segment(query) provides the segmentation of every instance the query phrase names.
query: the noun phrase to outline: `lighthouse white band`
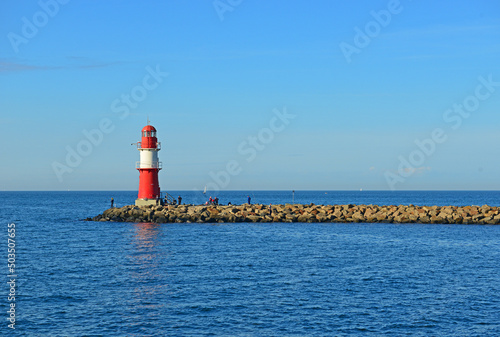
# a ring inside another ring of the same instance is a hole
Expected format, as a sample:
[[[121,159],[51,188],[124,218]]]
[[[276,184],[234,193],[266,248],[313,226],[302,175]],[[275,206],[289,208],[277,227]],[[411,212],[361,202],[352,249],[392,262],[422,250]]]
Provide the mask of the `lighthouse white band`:
[[[161,162],[158,161],[158,149],[153,149],[141,148],[140,151],[140,161],[136,163],[136,168],[156,168],[161,169]]]

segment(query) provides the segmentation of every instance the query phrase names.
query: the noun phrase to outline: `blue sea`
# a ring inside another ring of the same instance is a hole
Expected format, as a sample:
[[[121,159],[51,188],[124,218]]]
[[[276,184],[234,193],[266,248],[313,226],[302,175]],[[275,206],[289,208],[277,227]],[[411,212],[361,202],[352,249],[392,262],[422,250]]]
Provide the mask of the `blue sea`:
[[[500,226],[466,225],[297,223],[171,224],[93,222],[80,220],[101,213],[110,206],[111,196],[118,207],[133,203],[137,192],[0,192],[0,216],[2,220],[4,284],[0,301],[2,315],[0,335],[39,336],[475,336],[500,336]],[[221,203],[245,203],[249,195],[254,203],[352,204],[407,205],[483,205],[500,206],[500,191],[405,192],[349,191],[232,191],[217,193]],[[12,296],[8,264],[8,233],[15,223],[14,302]],[[211,194],[191,191],[172,191],[174,197],[181,195],[186,203],[204,203]],[[15,331],[10,326],[8,308],[15,302]]]

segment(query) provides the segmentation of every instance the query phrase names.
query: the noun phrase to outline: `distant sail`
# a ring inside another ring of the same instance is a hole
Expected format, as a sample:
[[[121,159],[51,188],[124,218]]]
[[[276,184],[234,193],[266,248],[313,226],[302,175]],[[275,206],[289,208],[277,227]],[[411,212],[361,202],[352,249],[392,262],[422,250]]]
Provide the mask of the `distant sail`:
[[[207,186],[205,185],[203,193],[206,194],[207,188]]]

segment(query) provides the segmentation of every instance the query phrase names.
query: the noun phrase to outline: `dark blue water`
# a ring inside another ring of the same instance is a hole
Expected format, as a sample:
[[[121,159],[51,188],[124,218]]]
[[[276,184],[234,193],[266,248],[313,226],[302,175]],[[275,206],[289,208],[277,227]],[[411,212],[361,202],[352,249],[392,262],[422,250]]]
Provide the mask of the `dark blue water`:
[[[329,335],[448,336],[500,336],[500,226],[446,225],[341,224],[147,224],[86,222],[77,220],[100,213],[109,206],[109,199],[113,196],[119,206],[134,202],[135,192],[1,192],[0,197],[3,234],[4,267],[7,262],[7,224],[16,222],[16,334],[30,336],[58,335],[153,336],[224,336]],[[297,192],[294,201],[305,203],[422,204],[433,205],[498,204],[500,192]],[[256,203],[283,203],[292,201],[292,192],[282,192],[225,192],[218,195],[222,202],[244,203],[249,194]],[[8,334],[7,307],[8,286],[6,283],[0,301],[2,316],[0,334]],[[173,192],[189,202],[204,198],[193,192]]]

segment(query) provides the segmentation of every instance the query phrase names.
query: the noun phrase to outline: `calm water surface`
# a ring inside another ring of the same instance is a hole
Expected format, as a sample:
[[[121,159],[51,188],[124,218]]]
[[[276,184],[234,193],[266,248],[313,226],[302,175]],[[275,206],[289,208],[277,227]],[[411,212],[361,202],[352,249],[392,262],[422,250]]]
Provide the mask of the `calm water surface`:
[[[58,335],[157,336],[241,335],[247,336],[294,335],[340,336],[375,335],[404,336],[500,336],[500,226],[358,224],[164,224],[100,223],[77,221],[107,209],[111,195],[119,205],[133,203],[135,192],[0,192],[5,243],[8,223],[16,222],[17,293],[16,334],[30,336]],[[481,204],[498,205],[500,194],[496,192],[297,192],[248,192],[221,192],[219,198],[237,203],[245,201],[249,194],[255,202],[270,203],[298,202],[311,203],[420,204]],[[0,300],[4,317],[0,331],[7,333],[7,300]],[[176,192],[189,202],[204,198],[195,192]]]

